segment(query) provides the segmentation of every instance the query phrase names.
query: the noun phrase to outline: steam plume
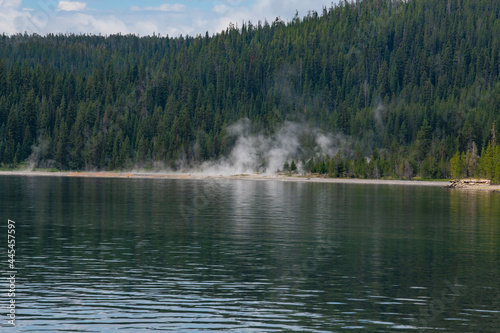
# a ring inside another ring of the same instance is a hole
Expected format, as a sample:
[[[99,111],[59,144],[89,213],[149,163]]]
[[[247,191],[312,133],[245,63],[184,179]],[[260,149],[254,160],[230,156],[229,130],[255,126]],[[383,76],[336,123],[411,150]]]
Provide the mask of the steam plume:
[[[333,157],[340,148],[344,148],[348,146],[351,140],[341,134],[325,133],[308,125],[287,122],[273,134],[267,135],[251,132],[252,125],[250,119],[242,119],[227,128],[227,133],[235,142],[234,146],[228,155],[216,161],[205,162],[190,172],[211,175],[230,175],[256,173],[273,174],[283,167],[285,161],[295,160],[300,170],[301,164],[299,160],[328,155]]]

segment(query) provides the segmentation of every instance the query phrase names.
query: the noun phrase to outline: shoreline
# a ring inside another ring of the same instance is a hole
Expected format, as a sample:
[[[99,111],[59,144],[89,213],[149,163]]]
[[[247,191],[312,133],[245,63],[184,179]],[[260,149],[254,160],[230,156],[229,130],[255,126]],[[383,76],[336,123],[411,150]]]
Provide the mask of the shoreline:
[[[177,173],[158,173],[136,172],[57,172],[35,171],[0,171],[0,176],[34,176],[69,177],[100,178],[121,178],[144,179],[182,179],[205,180],[247,180],[299,182],[329,183],[350,184],[365,184],[388,185],[432,186],[437,187],[444,187],[449,183],[437,181],[418,181],[396,180],[357,179],[312,177],[302,176],[268,175],[251,174],[237,175],[208,175],[192,173],[191,174]]]
[[[329,178],[301,176],[271,175],[248,174],[242,175],[207,175],[194,173],[190,174],[182,173],[163,173],[131,172],[65,172],[29,171],[0,171],[0,176],[4,176],[67,177],[96,178],[146,179],[211,180],[241,180],[264,181],[301,182],[344,184],[388,185],[405,186],[416,186],[439,187],[445,188],[451,183],[440,181],[423,181],[368,179],[363,179]],[[480,186],[461,188],[457,188],[457,190],[475,190],[500,192],[500,185],[491,185],[487,186]]]

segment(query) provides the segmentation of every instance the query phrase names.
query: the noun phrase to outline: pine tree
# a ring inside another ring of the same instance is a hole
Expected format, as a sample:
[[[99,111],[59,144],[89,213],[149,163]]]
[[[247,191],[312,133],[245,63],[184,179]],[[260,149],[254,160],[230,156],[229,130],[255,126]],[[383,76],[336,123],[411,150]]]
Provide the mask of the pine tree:
[[[461,178],[462,176],[462,163],[460,155],[461,154],[457,151],[453,157],[451,158],[450,163],[451,175],[452,179],[457,180]]]
[[[283,171],[287,172],[290,171],[290,165],[287,160],[286,162],[285,160],[283,167]]]

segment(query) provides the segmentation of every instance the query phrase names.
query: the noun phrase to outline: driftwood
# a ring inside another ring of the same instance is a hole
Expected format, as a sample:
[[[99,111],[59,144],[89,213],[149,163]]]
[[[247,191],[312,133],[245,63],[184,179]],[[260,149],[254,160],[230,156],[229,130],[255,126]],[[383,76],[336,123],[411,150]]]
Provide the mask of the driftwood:
[[[490,186],[491,184],[491,180],[487,179],[462,179],[458,180],[454,180],[450,181],[450,184],[446,187],[453,188],[470,188],[482,186]]]

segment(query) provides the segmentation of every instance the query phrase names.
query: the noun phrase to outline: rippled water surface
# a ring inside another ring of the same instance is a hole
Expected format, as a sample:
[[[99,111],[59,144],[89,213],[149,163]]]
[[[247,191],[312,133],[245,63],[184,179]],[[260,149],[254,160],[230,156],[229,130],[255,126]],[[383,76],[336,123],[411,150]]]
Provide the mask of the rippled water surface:
[[[4,331],[35,332],[140,332],[153,330],[179,332],[218,331],[251,332],[401,332],[423,331],[474,332],[499,332],[500,321],[500,194],[451,191],[439,188],[252,181],[117,179],[94,179],[0,176],[0,232],[6,234],[7,219],[16,220],[16,257],[18,270],[16,299],[18,320],[15,330],[2,327]],[[2,291],[3,323],[7,321],[5,295]],[[1,243],[5,272],[7,242]]]

